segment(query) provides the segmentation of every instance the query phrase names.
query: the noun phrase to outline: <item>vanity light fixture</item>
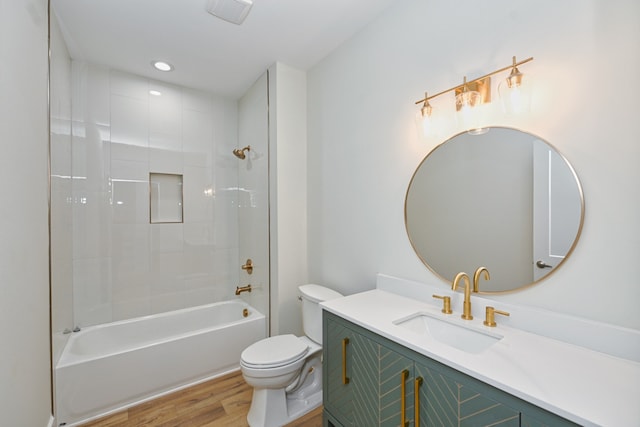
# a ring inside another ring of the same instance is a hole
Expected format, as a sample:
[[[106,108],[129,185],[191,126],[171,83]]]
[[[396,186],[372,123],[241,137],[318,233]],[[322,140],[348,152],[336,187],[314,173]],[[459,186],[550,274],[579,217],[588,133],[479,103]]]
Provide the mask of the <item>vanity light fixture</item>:
[[[455,91],[456,109],[461,125],[470,132],[475,134],[487,132],[480,126],[477,108],[482,104],[491,102],[491,76],[508,70],[512,70],[503,85],[499,85],[499,93],[508,112],[520,112],[517,110],[523,110],[521,101],[525,98],[523,91],[524,77],[517,67],[533,60],[533,56],[517,63],[515,55],[512,64],[494,71],[478,78],[468,81],[464,76],[463,83],[430,96],[425,92],[425,97],[415,102],[416,105],[423,104],[417,115],[420,130],[424,136],[431,132],[434,111],[429,102],[430,100],[452,91]]]
[[[531,99],[531,79],[523,79],[523,75],[517,67],[516,59],[514,55],[511,71],[508,77],[498,86],[498,90],[505,113],[510,114],[517,114],[529,112]]]
[[[163,94],[159,91],[155,90],[150,90],[149,93],[151,95],[156,96],[160,96]]]
[[[478,107],[484,102],[490,102],[490,78],[486,78],[475,82],[474,87],[470,89],[465,76],[463,80],[463,86],[455,91],[457,118],[464,129],[468,129],[468,133],[476,135],[486,133],[488,128],[481,128],[481,119]],[[481,93],[480,90],[483,90],[485,94]]]
[[[428,100],[429,98],[426,91],[423,105],[416,115],[416,122],[418,126],[420,131],[424,135],[429,135],[432,131],[433,125],[433,121],[432,113],[433,109]]]
[[[166,72],[173,71],[174,67],[169,63],[164,61],[156,60],[151,63],[154,68],[160,71]]]

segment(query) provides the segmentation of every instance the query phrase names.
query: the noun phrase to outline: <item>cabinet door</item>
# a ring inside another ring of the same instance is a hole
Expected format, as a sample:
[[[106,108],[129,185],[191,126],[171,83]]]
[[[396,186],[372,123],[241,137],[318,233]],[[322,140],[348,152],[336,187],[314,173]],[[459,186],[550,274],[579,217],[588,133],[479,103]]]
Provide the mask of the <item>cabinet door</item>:
[[[350,381],[351,357],[354,333],[343,325],[328,318],[326,325],[324,344],[325,379],[324,392],[324,408],[347,427],[353,425],[353,386]]]
[[[420,426],[447,426],[474,427],[499,425],[503,427],[518,427],[520,423],[520,415],[518,411],[488,397],[476,388],[471,387],[462,380],[452,378],[431,367],[416,363],[415,368],[416,378],[422,378],[423,382],[419,389],[420,399],[419,397]]]
[[[521,414],[521,427],[562,427],[577,426],[579,425],[574,423],[549,412],[540,409],[538,410],[532,410],[529,412]]]
[[[413,391],[411,387],[413,374],[413,361],[390,349],[362,335],[354,335],[353,342],[352,373],[354,414],[353,418],[354,426],[359,427],[384,426],[396,427],[401,424],[401,418],[409,421],[413,413]]]

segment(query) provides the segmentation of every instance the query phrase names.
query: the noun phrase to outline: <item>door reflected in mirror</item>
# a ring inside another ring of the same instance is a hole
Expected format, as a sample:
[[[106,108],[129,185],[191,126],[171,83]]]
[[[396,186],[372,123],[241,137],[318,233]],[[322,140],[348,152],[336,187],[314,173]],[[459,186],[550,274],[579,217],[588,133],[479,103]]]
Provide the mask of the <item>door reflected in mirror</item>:
[[[572,252],[579,238],[584,218],[584,201],[581,185],[575,172],[565,157],[547,142],[531,134],[510,128],[495,127],[483,135],[458,134],[433,149],[418,166],[408,187],[405,203],[405,224],[410,241],[417,255],[430,270],[449,283],[460,270],[472,274],[480,266],[488,267],[491,279],[480,283],[480,293],[512,291],[538,282],[559,268]]]

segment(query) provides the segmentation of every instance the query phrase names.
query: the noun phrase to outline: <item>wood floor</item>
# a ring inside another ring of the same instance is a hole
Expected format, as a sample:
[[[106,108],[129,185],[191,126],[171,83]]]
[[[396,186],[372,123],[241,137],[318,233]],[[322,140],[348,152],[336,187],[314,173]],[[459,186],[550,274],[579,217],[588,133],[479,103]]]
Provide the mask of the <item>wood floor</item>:
[[[252,389],[244,381],[240,371],[185,389],[176,392],[94,421],[82,425],[82,427],[125,427],[142,426],[165,427],[199,427],[203,426],[212,427],[244,427],[248,426],[246,419],[252,396]],[[286,427],[322,427],[322,406],[292,423]]]

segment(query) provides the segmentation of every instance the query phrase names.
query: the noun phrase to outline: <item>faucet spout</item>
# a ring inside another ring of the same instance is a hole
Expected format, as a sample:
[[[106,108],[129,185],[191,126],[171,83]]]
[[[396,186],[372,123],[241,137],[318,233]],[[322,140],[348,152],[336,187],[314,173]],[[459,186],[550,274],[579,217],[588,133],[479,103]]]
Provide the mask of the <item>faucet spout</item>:
[[[460,281],[463,280],[465,288],[464,289],[464,296],[463,313],[461,317],[466,320],[472,320],[471,307],[470,295],[471,289],[471,282],[469,276],[463,272],[459,272],[455,277],[452,283],[452,290],[456,290]]]
[[[250,292],[252,291],[252,287],[251,284],[248,284],[248,285],[240,287],[241,286],[237,286],[235,291],[235,295],[239,295],[244,292]]]
[[[479,281],[481,273],[484,272],[484,279],[488,281],[489,279],[490,281],[490,276],[489,272],[487,268],[483,266],[484,267],[480,267],[475,271],[473,279],[473,291],[477,293],[478,291],[479,293]]]

